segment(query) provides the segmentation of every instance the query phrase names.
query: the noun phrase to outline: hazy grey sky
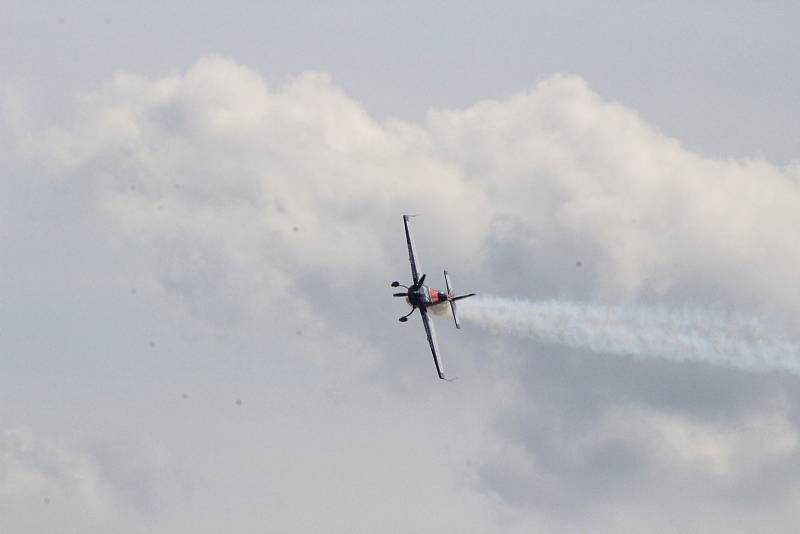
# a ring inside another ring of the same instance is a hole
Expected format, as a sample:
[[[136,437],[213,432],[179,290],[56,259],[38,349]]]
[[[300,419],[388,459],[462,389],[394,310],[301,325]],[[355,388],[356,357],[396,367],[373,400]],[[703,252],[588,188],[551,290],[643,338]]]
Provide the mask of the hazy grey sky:
[[[198,532],[793,532],[799,520],[800,378],[786,373],[751,374],[726,367],[599,354],[509,337],[468,325],[460,332],[440,320],[440,342],[456,384],[438,382],[419,323],[397,324],[405,306],[390,297],[389,281],[409,279],[400,214],[420,211],[415,227],[422,265],[435,286],[448,267],[458,289],[525,299],[562,299],[617,306],[701,307],[762,319],[791,343],[800,341],[800,249],[793,233],[800,225],[798,9],[788,3],[523,4],[407,3],[402,7],[374,3],[217,5],[193,2],[109,4],[5,2],[0,32],[0,532]]]

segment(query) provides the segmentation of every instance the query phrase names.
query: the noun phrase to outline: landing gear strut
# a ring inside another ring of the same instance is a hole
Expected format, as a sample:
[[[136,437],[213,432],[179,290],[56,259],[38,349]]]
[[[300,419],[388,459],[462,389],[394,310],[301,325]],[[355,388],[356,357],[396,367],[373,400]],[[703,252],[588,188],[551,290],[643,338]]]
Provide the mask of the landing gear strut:
[[[401,322],[407,322],[409,316],[415,312],[417,308],[415,306],[409,313],[404,316],[400,317],[399,320]]]

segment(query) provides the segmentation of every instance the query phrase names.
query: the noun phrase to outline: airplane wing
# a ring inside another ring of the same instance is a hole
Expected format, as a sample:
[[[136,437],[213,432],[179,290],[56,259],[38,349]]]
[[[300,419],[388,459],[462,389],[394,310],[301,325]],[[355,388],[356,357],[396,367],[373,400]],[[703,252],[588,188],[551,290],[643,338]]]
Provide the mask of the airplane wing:
[[[446,380],[443,370],[443,364],[436,339],[434,326],[432,321],[424,307],[420,307],[420,312],[427,336],[439,378]]]
[[[407,215],[403,215],[407,245],[408,247],[409,259],[411,268],[413,283],[417,284],[419,278],[418,267],[418,261],[413,246],[409,225],[409,220],[411,216]],[[429,332],[428,338],[431,337]]]

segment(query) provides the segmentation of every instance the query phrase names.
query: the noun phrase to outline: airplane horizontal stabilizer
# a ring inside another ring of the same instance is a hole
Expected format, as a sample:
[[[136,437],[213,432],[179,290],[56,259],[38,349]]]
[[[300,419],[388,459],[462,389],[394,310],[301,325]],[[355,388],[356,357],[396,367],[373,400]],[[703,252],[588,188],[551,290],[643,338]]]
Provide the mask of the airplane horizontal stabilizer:
[[[457,312],[457,307],[455,302],[458,300],[469,297],[474,295],[474,293],[465,295],[458,296],[454,295],[453,289],[451,283],[448,271],[445,269],[444,274],[448,296],[448,301],[450,305],[456,328],[460,329],[461,327]]]

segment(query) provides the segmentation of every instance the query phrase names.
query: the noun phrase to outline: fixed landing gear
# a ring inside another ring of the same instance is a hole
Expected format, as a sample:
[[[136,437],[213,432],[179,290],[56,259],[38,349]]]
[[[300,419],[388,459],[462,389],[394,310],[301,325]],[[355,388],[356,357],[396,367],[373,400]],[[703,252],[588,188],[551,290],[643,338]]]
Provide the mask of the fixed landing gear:
[[[392,288],[402,287],[406,289],[406,292],[400,292],[392,294],[395,297],[405,297],[407,300],[410,299],[412,292],[417,291],[419,287],[417,284],[413,285],[409,287],[399,283],[398,281],[395,281],[390,284]],[[416,306],[412,306],[412,310],[407,314],[399,318],[398,320],[403,323],[407,322],[410,315],[414,313],[417,308]],[[424,279],[425,275],[423,274],[418,283],[419,285]]]
[[[415,312],[417,308],[415,306],[409,313],[404,316],[400,317],[398,320],[401,322],[406,322],[408,321],[408,317]]]

